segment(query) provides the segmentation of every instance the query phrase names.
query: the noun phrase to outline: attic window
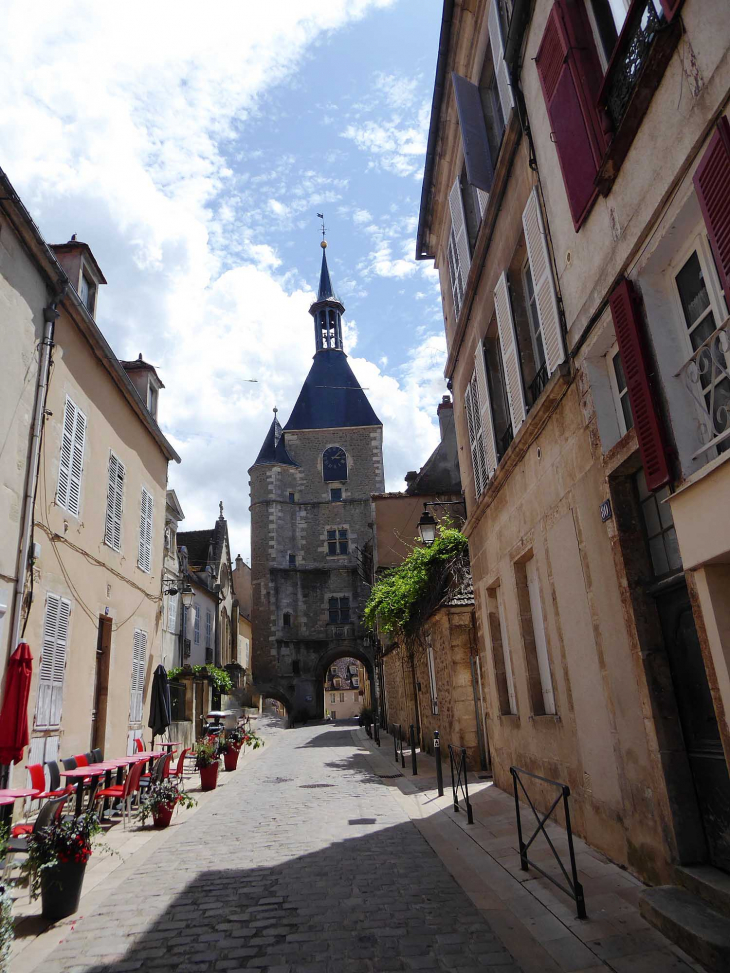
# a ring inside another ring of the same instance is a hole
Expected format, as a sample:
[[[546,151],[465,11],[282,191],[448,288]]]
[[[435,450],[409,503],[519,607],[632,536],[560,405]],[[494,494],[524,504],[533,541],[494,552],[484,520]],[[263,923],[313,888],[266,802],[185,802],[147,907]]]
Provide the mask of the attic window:
[[[151,415],[155,418],[157,417],[158,391],[151,383],[148,384],[147,399],[147,408]]]
[[[94,303],[95,285],[82,273],[80,284],[79,295],[84,305],[91,314],[94,310]]]

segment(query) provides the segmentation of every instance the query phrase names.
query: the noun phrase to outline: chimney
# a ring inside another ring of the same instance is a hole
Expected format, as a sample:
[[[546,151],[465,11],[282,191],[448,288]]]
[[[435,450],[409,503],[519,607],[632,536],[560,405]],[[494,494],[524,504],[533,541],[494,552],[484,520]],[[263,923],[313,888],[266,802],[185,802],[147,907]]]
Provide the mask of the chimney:
[[[416,479],[418,475],[418,471],[408,471],[405,476],[405,481],[408,488],[412,482]]]
[[[438,404],[437,413],[439,420],[440,436],[442,442],[445,437],[445,433],[446,425],[453,421],[453,403],[450,396],[447,394],[442,397],[442,401]]]

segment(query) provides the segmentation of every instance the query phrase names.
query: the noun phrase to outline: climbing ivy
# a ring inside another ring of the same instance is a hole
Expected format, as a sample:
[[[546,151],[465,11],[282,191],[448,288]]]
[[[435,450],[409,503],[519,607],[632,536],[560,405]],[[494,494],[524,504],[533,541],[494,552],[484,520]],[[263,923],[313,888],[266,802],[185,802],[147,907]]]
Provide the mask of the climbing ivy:
[[[440,591],[450,568],[464,561],[468,555],[468,541],[461,532],[448,526],[439,525],[436,541],[429,547],[417,545],[400,566],[387,572],[374,586],[364,611],[365,624],[370,629],[374,629],[377,622],[381,631],[398,636],[408,634],[413,627],[418,624],[419,608],[433,595],[436,588]]]
[[[230,674],[224,669],[210,665],[195,665],[191,667],[193,674],[198,676],[203,675],[207,675],[219,693],[229,694],[233,688],[233,683]],[[168,670],[168,680],[176,680],[185,670],[180,667],[173,667]]]

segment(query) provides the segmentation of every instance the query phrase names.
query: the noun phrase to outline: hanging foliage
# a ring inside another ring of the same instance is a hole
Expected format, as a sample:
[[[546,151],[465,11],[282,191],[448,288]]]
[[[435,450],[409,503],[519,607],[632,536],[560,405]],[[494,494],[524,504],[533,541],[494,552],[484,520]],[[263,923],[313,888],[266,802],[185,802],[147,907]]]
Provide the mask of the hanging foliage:
[[[416,633],[427,618],[444,598],[450,588],[458,588],[469,574],[468,541],[461,531],[440,524],[436,540],[430,547],[416,546],[400,566],[384,574],[374,586],[364,612],[365,625],[372,630],[377,624],[382,632],[406,638]]]

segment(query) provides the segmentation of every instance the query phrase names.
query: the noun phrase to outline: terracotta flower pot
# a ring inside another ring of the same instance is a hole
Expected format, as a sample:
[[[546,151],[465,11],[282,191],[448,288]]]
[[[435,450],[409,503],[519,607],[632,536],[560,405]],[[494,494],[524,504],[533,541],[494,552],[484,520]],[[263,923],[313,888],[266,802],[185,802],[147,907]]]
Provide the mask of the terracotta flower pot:
[[[218,774],[220,765],[218,760],[206,767],[200,767],[201,787],[201,791],[209,791],[215,789],[217,785]]]
[[[54,921],[62,919],[78,911],[85,872],[86,862],[81,863],[73,862],[63,862],[51,868],[43,869],[41,873],[41,890],[42,912],[43,917]]]
[[[236,770],[240,751],[237,749],[232,749],[224,754],[224,763],[225,771],[229,772]]]
[[[155,827],[160,828],[164,828],[170,825],[176,802],[172,804],[159,805],[155,812],[153,814],[153,822]]]

